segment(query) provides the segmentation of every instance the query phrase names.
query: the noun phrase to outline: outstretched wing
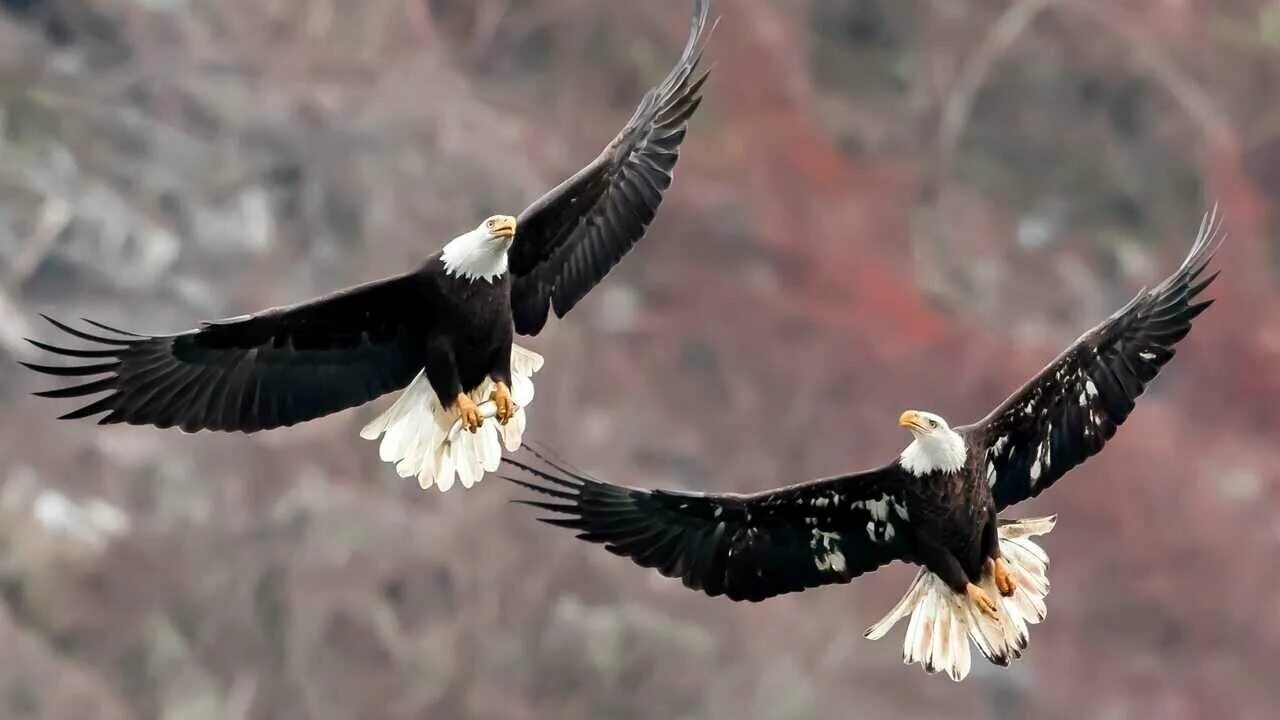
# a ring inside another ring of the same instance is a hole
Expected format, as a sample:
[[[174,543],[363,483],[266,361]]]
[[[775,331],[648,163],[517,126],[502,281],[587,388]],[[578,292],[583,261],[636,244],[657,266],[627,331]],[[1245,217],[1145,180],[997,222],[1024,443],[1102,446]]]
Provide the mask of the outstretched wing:
[[[531,205],[518,217],[517,232],[509,253],[510,269],[513,276],[512,301],[515,331],[534,336],[541,331],[553,306],[558,318],[570,311],[644,235],[671,181],[688,120],[701,102],[700,91],[708,74],[694,75],[708,18],[709,0],[697,0],[692,28],[683,55],[663,83],[648,92],[625,127],[594,161]]]
[[[520,501],[557,514],[542,521],[579,531],[578,538],[603,545],[609,550],[712,596],[754,601],[822,585],[848,582],[853,578],[904,556],[910,532],[901,478],[895,472],[896,465],[873,471],[816,481],[755,495],[717,495],[627,488],[594,480],[538,455],[538,464],[508,458],[506,462],[528,474],[526,479],[506,478],[554,499],[550,502]]]
[[[50,318],[45,318],[70,336],[94,343],[93,349],[72,349],[29,340],[34,345],[54,354],[86,360],[87,364],[58,366],[22,363],[33,370],[55,376],[101,377],[76,386],[36,393],[44,397],[65,398],[107,394],[61,417],[74,420],[106,412],[99,424],[124,423],[162,427],[178,426],[190,433],[202,429],[251,432],[290,425],[361,404],[407,384],[422,367],[429,311],[427,280],[414,272],[359,286],[306,303],[204,324],[199,328],[172,335],[147,336],[114,329],[89,320],[94,333],[76,329]]]
[[[958,429],[976,439],[971,444],[984,449],[986,474],[998,509],[1036,496],[1068,471],[1101,450],[1134,408],[1136,399],[1175,353],[1173,346],[1189,332],[1192,321],[1214,301],[1197,299],[1217,275],[1202,276],[1220,242],[1216,211],[1205,217],[1193,248],[1178,270],[1152,290],[1145,290],[1100,325],[1087,332],[1041,372],[979,423]]]

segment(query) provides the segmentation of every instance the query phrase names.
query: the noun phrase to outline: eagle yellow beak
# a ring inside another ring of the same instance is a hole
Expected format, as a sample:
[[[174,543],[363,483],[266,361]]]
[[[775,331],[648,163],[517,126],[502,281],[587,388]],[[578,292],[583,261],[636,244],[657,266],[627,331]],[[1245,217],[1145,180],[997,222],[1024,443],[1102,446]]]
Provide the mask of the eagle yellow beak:
[[[507,216],[501,216],[496,218],[490,230],[492,236],[505,239],[511,239],[516,233],[517,225],[517,221],[515,217]]]
[[[926,432],[929,430],[920,418],[918,412],[913,410],[903,412],[899,419],[899,425],[913,431]]]

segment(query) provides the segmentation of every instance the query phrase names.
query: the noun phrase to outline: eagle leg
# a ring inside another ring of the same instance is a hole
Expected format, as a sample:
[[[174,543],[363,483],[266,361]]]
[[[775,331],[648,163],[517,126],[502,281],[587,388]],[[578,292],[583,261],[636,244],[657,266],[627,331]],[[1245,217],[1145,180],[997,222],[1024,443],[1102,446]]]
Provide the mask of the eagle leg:
[[[509,388],[505,382],[500,380],[496,382],[495,387],[491,394],[491,400],[496,404],[496,417],[501,425],[506,425],[509,420],[515,415],[516,407],[512,399]]]
[[[978,586],[972,583],[968,583],[965,589],[965,593],[969,600],[981,610],[983,614],[994,620],[998,620],[997,607],[995,603],[987,593]]]
[[[990,560],[995,583],[1002,596],[1007,597],[1011,597],[1014,593],[1016,589],[1016,584],[1006,564],[1002,558],[997,557]]]
[[[483,421],[477,405],[466,393],[459,393],[455,400],[455,405],[459,413],[462,423],[463,429],[473,433],[477,431]]]

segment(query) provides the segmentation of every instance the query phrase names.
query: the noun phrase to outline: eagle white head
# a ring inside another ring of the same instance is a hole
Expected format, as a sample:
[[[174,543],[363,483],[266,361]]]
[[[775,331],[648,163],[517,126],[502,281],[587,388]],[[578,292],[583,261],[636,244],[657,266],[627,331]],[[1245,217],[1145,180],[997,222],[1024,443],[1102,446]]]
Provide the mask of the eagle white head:
[[[965,464],[966,450],[963,438],[951,428],[942,417],[928,412],[908,410],[899,417],[899,425],[908,429],[913,436],[913,442],[901,453],[901,465],[914,475],[919,476],[934,472],[958,472]]]
[[[473,230],[455,238],[445,245],[442,251],[441,259],[447,273],[455,276],[459,275],[469,280],[483,279],[492,282],[507,272],[508,266],[507,254],[516,232],[517,221],[514,216],[496,215],[488,218]]]

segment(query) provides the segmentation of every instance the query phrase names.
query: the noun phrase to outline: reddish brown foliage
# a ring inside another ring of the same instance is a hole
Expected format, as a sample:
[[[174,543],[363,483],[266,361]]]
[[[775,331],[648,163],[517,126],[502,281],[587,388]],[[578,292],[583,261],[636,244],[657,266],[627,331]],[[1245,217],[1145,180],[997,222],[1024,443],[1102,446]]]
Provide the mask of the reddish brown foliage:
[[[1012,670],[980,669],[961,687],[899,665],[897,642],[866,643],[860,633],[903,589],[905,568],[752,607],[706,599],[532,520],[500,482],[441,497],[399,482],[354,433],[372,409],[260,436],[209,436],[55,423],[29,375],[0,372],[5,614],[0,706],[3,717],[655,717],[1204,716],[1263,717],[1280,702],[1277,686],[1280,486],[1280,295],[1276,289],[1275,106],[1280,84],[1276,12],[1263,2],[1157,2],[970,3],[964,15],[936,3],[727,1],[709,55],[716,69],[669,199],[646,242],[570,317],[533,343],[547,358],[529,433],[600,476],[624,483],[746,491],[884,461],[905,442],[892,421],[904,407],[927,407],[959,422],[980,416],[1079,333],[1178,263],[1208,202],[1220,201],[1229,233],[1215,305],[1109,449],[1020,513],[1057,512],[1050,616]],[[596,152],[684,37],[685,2],[480,1],[466,2],[189,2],[170,12],[123,0],[40,4],[75,21],[70,43],[28,15],[0,18],[0,250],[4,349],[40,309],[159,330],[307,296],[404,266],[489,211],[510,211]],[[57,545],[31,522],[31,496],[51,486],[75,497],[102,496],[129,512],[134,529],[100,555]]]

